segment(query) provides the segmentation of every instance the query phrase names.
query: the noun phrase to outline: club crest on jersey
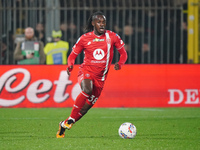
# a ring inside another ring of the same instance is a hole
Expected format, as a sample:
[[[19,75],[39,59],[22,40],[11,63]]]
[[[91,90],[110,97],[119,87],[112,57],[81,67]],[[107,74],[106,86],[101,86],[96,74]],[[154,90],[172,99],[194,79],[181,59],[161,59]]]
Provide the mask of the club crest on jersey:
[[[105,55],[104,51],[101,49],[95,49],[93,53],[93,57],[97,60],[99,60],[103,59],[103,58]]]
[[[100,39],[96,38],[92,40],[94,41],[92,42],[100,42],[104,41],[104,39]]]
[[[85,74],[86,77],[90,77],[90,74]]]

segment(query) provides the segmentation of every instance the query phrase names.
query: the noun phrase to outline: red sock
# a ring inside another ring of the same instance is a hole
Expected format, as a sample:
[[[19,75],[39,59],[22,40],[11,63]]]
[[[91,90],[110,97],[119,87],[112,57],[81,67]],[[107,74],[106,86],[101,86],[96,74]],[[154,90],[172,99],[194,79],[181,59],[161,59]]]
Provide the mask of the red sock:
[[[82,91],[77,97],[74,105],[72,109],[70,117],[75,120],[76,123],[82,116],[82,114],[80,112],[81,109],[84,105],[86,101],[86,99],[90,96]],[[66,119],[65,123],[67,121]]]

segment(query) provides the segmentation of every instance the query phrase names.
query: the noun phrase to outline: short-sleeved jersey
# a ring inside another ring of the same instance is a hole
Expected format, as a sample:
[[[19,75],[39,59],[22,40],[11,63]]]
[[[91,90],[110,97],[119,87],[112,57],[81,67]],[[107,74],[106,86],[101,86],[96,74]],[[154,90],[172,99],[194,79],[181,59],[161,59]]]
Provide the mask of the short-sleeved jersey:
[[[118,35],[112,31],[106,30],[104,34],[100,36],[94,35],[94,31],[86,33],[81,36],[73,47],[73,52],[77,55],[81,53],[81,51],[84,51],[84,58],[83,62],[80,67],[80,69],[83,69],[88,71],[95,75],[95,77],[101,80],[102,81],[104,81],[107,75],[107,73],[112,62],[114,52],[114,48],[115,46],[117,50],[121,49],[124,45],[124,43]]]

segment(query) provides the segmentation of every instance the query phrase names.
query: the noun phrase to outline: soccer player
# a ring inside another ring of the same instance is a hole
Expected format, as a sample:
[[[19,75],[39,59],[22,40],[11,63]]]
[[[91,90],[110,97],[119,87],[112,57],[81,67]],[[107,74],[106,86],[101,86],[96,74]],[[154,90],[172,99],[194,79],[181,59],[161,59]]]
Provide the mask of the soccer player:
[[[88,111],[95,103],[99,97],[102,91],[113,57],[114,47],[119,51],[120,57],[119,62],[115,63],[114,68],[116,70],[120,70],[122,66],[127,60],[127,54],[124,48],[124,43],[119,36],[115,33],[111,31],[105,29],[106,25],[106,19],[105,15],[101,12],[94,12],[90,17],[87,24],[86,29],[86,33],[81,36],[73,47],[71,52],[68,58],[68,66],[67,70],[68,76],[73,69],[74,62],[77,56],[83,51],[85,55],[83,63],[80,65],[80,69],[78,75],[78,81],[80,85],[82,90],[80,94],[78,95],[76,99],[70,115],[66,120],[59,123],[59,129],[56,135],[57,138],[64,138],[66,129],[71,129],[72,125],[84,116]]]

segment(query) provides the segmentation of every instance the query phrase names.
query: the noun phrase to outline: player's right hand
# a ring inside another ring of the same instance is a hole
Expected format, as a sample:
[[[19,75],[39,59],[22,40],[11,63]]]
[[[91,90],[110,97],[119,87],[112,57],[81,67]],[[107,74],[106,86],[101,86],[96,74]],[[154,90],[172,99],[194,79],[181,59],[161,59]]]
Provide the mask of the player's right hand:
[[[71,66],[68,66],[67,69],[67,74],[70,75],[70,73],[73,69],[73,68],[72,64]]]

